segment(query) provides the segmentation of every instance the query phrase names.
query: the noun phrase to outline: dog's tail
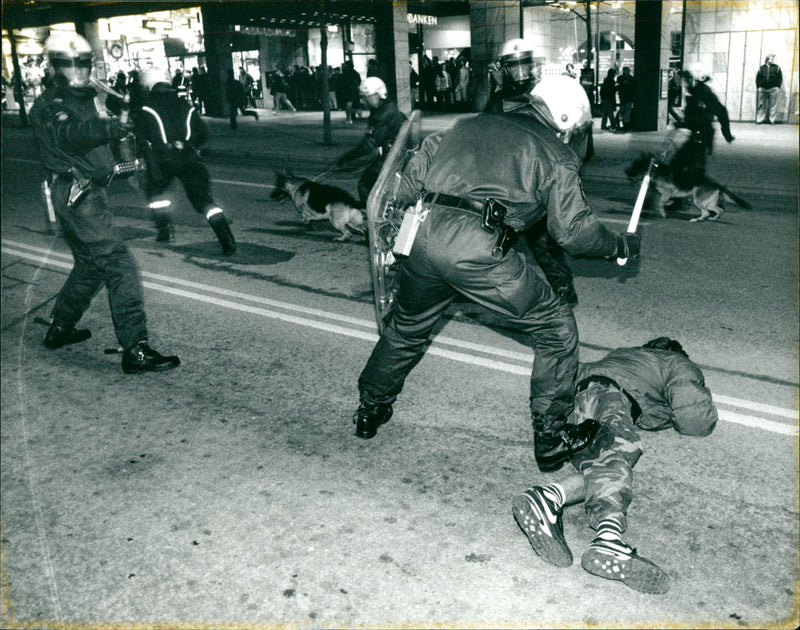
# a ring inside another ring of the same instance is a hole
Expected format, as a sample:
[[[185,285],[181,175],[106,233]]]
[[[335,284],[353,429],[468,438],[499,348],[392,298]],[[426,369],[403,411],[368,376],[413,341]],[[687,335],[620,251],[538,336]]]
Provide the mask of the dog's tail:
[[[723,194],[743,209],[750,210],[752,209],[752,205],[746,200],[727,188],[723,186],[719,188]]]
[[[751,210],[752,206],[749,202],[720,183],[710,178],[706,177],[708,184],[716,188],[727,198],[742,208],[747,210]]]

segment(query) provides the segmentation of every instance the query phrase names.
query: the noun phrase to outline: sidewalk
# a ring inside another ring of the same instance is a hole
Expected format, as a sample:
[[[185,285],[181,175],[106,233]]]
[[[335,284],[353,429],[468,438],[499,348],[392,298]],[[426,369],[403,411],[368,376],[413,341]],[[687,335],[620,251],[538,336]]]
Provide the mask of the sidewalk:
[[[210,163],[219,160],[230,162],[259,162],[269,169],[292,168],[297,175],[315,177],[331,168],[336,158],[361,139],[367,128],[366,120],[362,119],[351,125],[346,124],[344,111],[331,111],[331,144],[324,144],[322,111],[288,113],[258,108],[259,120],[238,116],[238,130],[230,130],[228,118],[202,117],[209,127],[209,141],[202,151]],[[735,190],[788,195],[797,206],[798,190],[798,126],[789,124],[761,125],[740,122],[730,125],[736,141],[728,145],[718,131],[715,137],[715,154],[709,165],[709,174]],[[619,134],[600,130],[597,118],[594,123],[595,158],[583,166],[584,183],[616,181],[629,183],[624,173],[626,165],[642,152],[660,153],[667,147],[670,137],[680,144],[686,132],[670,128],[660,131]],[[473,113],[444,113],[423,111],[422,126],[424,135],[449,128],[460,118],[477,115]],[[22,129],[16,111],[5,110],[3,114],[3,130]]]
[[[360,140],[366,130],[366,119],[347,126],[344,112],[331,112],[332,145],[323,144],[323,112],[276,113],[272,110],[257,110],[260,120],[240,116],[238,120],[239,130],[230,130],[228,119],[203,117],[209,128],[209,141],[204,153],[209,159],[260,161],[272,166],[292,167],[298,175],[313,176],[326,171],[340,154]],[[710,164],[709,173],[737,189],[770,192],[782,191],[796,198],[798,190],[798,126],[786,124],[772,126],[749,123],[731,123],[734,142],[728,145],[718,131],[715,138],[715,155]],[[595,120],[594,137],[596,158],[584,165],[583,179],[587,182],[594,180],[618,180],[627,183],[624,167],[643,151],[660,154],[673,136],[680,144],[686,132],[672,129],[650,132],[634,132],[622,134],[599,130],[599,120]],[[422,126],[424,135],[449,128],[460,118],[477,115],[473,113],[442,113],[423,111]]]

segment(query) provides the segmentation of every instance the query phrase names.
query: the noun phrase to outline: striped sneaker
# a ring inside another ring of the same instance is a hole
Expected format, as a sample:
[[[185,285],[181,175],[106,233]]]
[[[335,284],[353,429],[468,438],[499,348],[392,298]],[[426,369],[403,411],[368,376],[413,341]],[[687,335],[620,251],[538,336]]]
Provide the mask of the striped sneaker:
[[[608,541],[595,539],[581,558],[582,567],[588,572],[599,577],[620,581],[635,590],[646,593],[655,594],[664,594],[670,589],[670,577],[654,563],[638,555],[636,550],[623,542]]]
[[[513,515],[517,523],[526,535],[533,549],[545,562],[558,567],[568,567],[572,565],[573,557],[563,534],[562,509],[544,495],[541,487],[535,486],[514,498],[512,506]]]

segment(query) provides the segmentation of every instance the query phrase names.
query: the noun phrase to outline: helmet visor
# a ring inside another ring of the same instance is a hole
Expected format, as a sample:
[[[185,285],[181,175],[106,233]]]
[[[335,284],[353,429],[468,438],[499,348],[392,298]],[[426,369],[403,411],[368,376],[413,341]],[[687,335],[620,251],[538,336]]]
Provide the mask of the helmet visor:
[[[83,55],[76,57],[53,57],[49,60],[54,69],[81,68],[90,69],[92,66],[92,59],[91,55]]]
[[[531,59],[525,60],[514,60],[510,62],[505,62],[503,68],[506,75],[514,82],[521,82],[525,81],[533,76],[533,65]]]

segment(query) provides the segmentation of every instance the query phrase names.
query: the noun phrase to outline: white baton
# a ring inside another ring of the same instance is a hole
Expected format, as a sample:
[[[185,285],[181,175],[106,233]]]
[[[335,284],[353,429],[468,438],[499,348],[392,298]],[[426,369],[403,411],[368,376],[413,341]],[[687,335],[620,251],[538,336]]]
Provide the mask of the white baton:
[[[634,233],[637,229],[640,216],[643,205],[649,185],[651,168],[649,168],[643,179],[630,219],[627,230],[628,233]],[[624,266],[629,259],[617,257],[617,264],[620,266]]]

